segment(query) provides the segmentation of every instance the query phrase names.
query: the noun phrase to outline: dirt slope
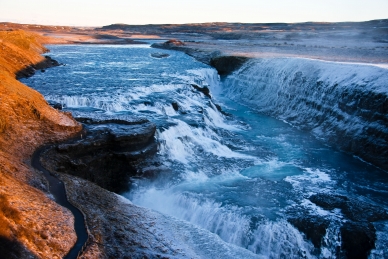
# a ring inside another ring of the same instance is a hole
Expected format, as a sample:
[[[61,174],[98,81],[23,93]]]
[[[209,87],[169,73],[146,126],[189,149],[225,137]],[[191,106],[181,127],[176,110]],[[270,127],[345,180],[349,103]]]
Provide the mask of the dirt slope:
[[[80,130],[80,125],[67,114],[55,110],[49,106],[40,93],[22,84],[15,79],[15,74],[24,68],[45,60],[40,54],[48,50],[40,43],[44,42],[44,37],[23,31],[0,31],[0,258],[62,258],[75,243],[76,238],[73,228],[73,221],[72,214],[55,203],[47,193],[47,185],[43,177],[32,169],[29,163],[29,159],[36,148],[45,143],[65,139]]]

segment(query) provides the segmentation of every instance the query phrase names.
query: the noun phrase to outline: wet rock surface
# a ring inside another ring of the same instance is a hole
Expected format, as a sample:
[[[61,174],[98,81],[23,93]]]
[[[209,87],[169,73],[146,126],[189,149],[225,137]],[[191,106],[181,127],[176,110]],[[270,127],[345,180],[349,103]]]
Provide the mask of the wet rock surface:
[[[218,72],[221,76],[225,76],[240,68],[249,58],[245,57],[233,56],[221,56],[217,57],[213,57],[210,62],[210,65],[214,67]]]
[[[197,60],[203,63],[210,65],[212,59],[221,55],[221,52],[217,50],[216,51],[212,50],[211,51],[194,48],[191,45],[190,47],[186,46],[186,44],[180,41],[174,40],[169,40],[169,41],[162,43],[155,43],[150,46],[154,48],[173,50],[181,51],[188,55],[193,57]]]
[[[172,102],[171,104],[174,110],[177,111],[179,110],[179,106],[177,102]]]
[[[158,219],[153,212],[147,209],[135,206],[131,202],[88,181],[70,175],[62,174],[60,176],[61,180],[65,182],[70,201],[82,210],[87,218],[86,223],[88,226],[89,238],[84,251],[79,258],[83,259],[90,258],[131,258],[135,259],[154,258],[195,258],[191,256],[174,242],[174,238],[167,233],[162,233],[158,224]]]
[[[155,52],[157,53],[152,53],[151,56],[155,58],[166,58],[170,56],[169,54],[165,53]]]
[[[310,200],[317,205],[327,210],[340,209],[343,214],[350,220],[360,222],[372,222],[384,220],[388,220],[388,214],[383,208],[364,202],[355,199],[351,199],[347,197],[339,195],[331,194],[315,194],[310,197]]]
[[[320,249],[322,244],[323,239],[326,234],[326,230],[330,224],[329,220],[324,219],[317,216],[307,215],[307,214],[300,217],[290,218],[288,221],[292,224],[300,231],[306,235],[307,239],[308,239],[313,243],[314,247]]]
[[[209,88],[205,86],[203,87],[197,86],[199,85],[191,84],[192,87],[198,91],[204,94],[206,97],[211,98],[210,92]]]
[[[60,66],[61,64],[57,61],[53,59],[49,56],[44,56],[45,59],[41,62],[27,66],[27,67],[21,70],[16,73],[16,78],[19,79],[33,76],[34,75],[36,70],[40,70],[45,73],[45,69],[53,67]]]
[[[63,109],[63,105],[61,103],[49,101],[50,102],[48,102],[50,106],[57,110],[61,110]]]
[[[374,227],[371,223],[363,222],[347,222],[341,227],[342,249],[344,250],[341,258],[351,258],[358,259],[368,258],[371,250],[375,248],[376,235],[376,231]]]
[[[100,119],[79,118],[78,120],[84,124],[84,131],[79,138],[54,146],[44,154],[42,159],[43,165],[49,168],[55,168],[56,172],[74,175],[92,181],[101,187],[111,191],[119,193],[127,190],[130,177],[138,176],[140,171],[138,164],[143,160],[151,156],[156,152],[157,146],[154,136],[156,126],[147,120],[141,119],[129,118],[125,120],[119,119]]]
[[[343,216],[338,222],[340,224],[339,233],[342,246],[337,248],[336,255],[339,258],[368,258],[371,250],[375,248],[376,232],[373,222],[388,220],[388,213],[382,208],[372,204],[352,198],[341,195],[320,193],[311,196],[309,200],[327,211],[340,210]],[[324,239],[330,224],[329,220],[324,217],[326,216],[312,215],[304,213],[292,216],[287,220],[306,235],[307,239],[309,239],[318,250],[324,245]]]
[[[249,60],[249,58],[240,56],[223,55],[220,51],[211,51],[198,49],[191,47],[186,47],[185,43],[175,40],[170,40],[163,43],[158,43],[152,44],[152,47],[157,48],[164,49],[168,49],[181,51],[193,57],[199,61],[209,65],[215,68],[221,76],[225,76],[232,73],[234,71],[238,70],[245,62]]]

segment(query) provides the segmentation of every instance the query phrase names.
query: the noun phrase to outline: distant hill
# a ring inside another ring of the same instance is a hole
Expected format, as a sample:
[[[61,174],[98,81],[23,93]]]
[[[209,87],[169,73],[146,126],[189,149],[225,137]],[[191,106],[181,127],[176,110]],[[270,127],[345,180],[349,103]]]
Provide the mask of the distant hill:
[[[157,24],[139,25],[115,24],[104,26],[100,28],[96,28],[96,30],[108,31],[109,30],[116,30],[127,31],[132,33],[151,34],[161,34],[177,32],[186,33],[199,33],[203,34],[215,32],[251,31],[276,30],[290,31],[295,30],[329,30],[334,27],[338,29],[362,29],[367,27],[388,28],[388,19],[383,19],[381,20],[376,20],[361,22],[340,22],[336,23],[322,22],[289,23],[226,23],[222,22],[212,23],[175,24]]]

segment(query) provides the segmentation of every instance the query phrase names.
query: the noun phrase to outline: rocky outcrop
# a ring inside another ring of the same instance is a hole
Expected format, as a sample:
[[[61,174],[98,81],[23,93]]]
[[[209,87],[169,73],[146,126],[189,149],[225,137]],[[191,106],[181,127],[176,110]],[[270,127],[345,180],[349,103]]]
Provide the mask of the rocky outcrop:
[[[376,231],[374,226],[370,223],[366,222],[345,222],[341,228],[342,247],[343,251],[341,254],[343,259],[344,258],[365,259],[369,257],[371,250],[375,248],[376,235]]]
[[[145,159],[156,152],[157,147],[154,136],[156,126],[148,120],[128,117],[124,119],[100,119],[100,120],[84,118],[78,119],[84,123],[84,130],[82,137],[57,145],[46,151],[42,159],[44,166],[60,173],[65,173],[86,179],[96,184],[105,189],[118,193],[126,191],[129,185],[130,177],[138,176],[141,170],[138,166],[139,162]]]
[[[181,41],[173,39],[172,39],[162,43],[155,43],[151,45],[151,47],[163,49],[167,49],[184,51],[188,51],[191,49],[187,48],[184,48],[185,44]]]
[[[233,56],[220,56],[216,57],[212,57],[210,61],[210,65],[214,67],[218,72],[221,76],[225,76],[239,69],[249,58],[245,57]]]
[[[314,246],[318,249],[320,249],[322,245],[323,239],[326,234],[326,231],[329,226],[330,222],[329,220],[313,215],[303,214],[305,215],[298,215],[298,217],[293,217],[288,220],[291,224],[295,226],[298,230],[306,235],[307,239],[311,241]]]
[[[364,221],[365,222],[372,222],[384,220],[388,220],[388,213],[382,208],[365,202],[359,201],[355,199],[351,199],[345,196],[340,195],[328,194],[317,194],[310,197],[310,200],[317,205],[327,210],[332,210],[336,208],[341,209],[341,212],[350,220],[358,222]]]
[[[79,258],[84,259],[89,258],[94,259],[99,258],[103,259],[108,258],[131,258],[135,259],[152,258],[185,258],[189,257],[181,247],[176,246],[176,242],[169,232],[161,231],[156,218],[150,210],[133,205],[127,200],[120,196],[106,190],[89,181],[65,174],[60,175],[61,180],[65,182],[70,201],[83,211],[85,215],[88,227],[89,237],[85,250]]]
[[[245,57],[237,56],[224,55],[219,51],[212,51],[201,49],[196,49],[191,46],[187,47],[185,43],[181,41],[177,40],[170,40],[163,43],[155,43],[151,45],[151,47],[165,49],[169,49],[174,50],[181,51],[193,57],[199,61],[209,65],[215,68],[221,76],[225,76],[239,69],[249,58]]]
[[[161,53],[157,52],[155,53],[151,53],[151,56],[155,58],[166,58],[170,56],[170,55],[166,53]]]
[[[162,43],[155,43],[151,45],[151,47],[156,48],[164,49],[175,50],[183,52],[188,55],[193,57],[199,61],[204,63],[210,65],[211,63],[212,58],[217,57],[221,55],[221,51],[208,51],[206,50],[193,48],[192,46],[186,46],[184,42],[177,40],[169,40],[169,41]]]
[[[368,258],[371,250],[375,248],[376,234],[376,230],[372,223],[374,222],[388,220],[388,213],[383,208],[355,199],[340,195],[321,193],[310,196],[310,201],[326,210],[331,211],[336,209],[341,211],[343,215],[343,219],[337,222],[340,224],[339,232],[340,230],[341,247],[337,247],[337,257],[342,258]],[[323,244],[326,233],[330,223],[324,216],[303,214],[296,217],[290,217],[289,222],[306,235],[306,236],[314,245],[319,250]]]
[[[42,61],[36,64],[32,64],[24,68],[16,73],[16,78],[19,79],[33,76],[35,74],[36,70],[40,70],[44,72],[46,70],[45,69],[61,65],[59,62],[53,59],[49,56],[44,56],[45,59]]]
[[[206,97],[211,98],[210,91],[210,90],[207,86],[201,87],[195,84],[191,84],[192,87],[206,96]]]

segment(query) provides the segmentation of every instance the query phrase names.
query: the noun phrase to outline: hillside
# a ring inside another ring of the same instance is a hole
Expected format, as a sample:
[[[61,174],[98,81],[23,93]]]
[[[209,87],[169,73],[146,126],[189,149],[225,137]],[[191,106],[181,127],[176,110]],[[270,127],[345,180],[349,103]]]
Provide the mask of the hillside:
[[[0,31],[0,188],[0,258],[62,258],[75,243],[76,237],[73,228],[73,219],[70,212],[56,204],[47,193],[47,183],[41,174],[33,170],[30,164],[30,158],[35,149],[45,143],[63,140],[80,130],[80,125],[67,114],[55,110],[48,105],[41,94],[17,81],[15,77],[18,72],[28,67],[45,61],[45,57],[40,55],[48,50],[42,45],[44,38],[33,33],[21,31]]]

